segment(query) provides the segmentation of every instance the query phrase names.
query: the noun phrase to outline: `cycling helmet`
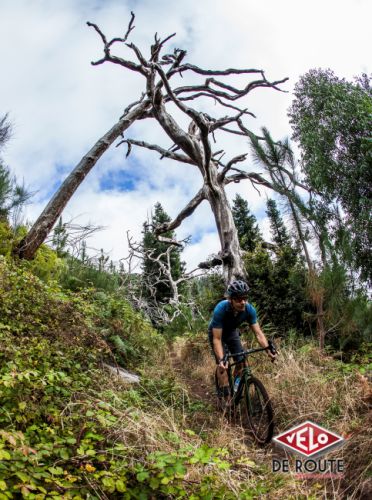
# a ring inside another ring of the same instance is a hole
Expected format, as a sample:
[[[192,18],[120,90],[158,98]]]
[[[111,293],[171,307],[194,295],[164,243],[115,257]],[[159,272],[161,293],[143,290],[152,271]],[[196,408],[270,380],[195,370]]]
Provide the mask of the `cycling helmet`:
[[[236,280],[232,282],[231,282],[227,290],[227,295],[232,298],[245,296],[248,294],[249,288],[248,284],[245,281],[241,280]]]

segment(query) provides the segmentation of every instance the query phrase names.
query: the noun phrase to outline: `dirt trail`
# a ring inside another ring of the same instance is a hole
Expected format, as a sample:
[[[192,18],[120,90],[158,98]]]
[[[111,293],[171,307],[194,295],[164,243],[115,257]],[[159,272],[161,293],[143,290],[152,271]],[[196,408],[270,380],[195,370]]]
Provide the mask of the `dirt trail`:
[[[184,363],[175,350],[171,347],[170,354],[170,358],[173,369],[186,388],[191,398],[195,401],[199,401],[213,408],[212,412],[207,416],[204,410],[198,416],[194,415],[194,423],[198,424],[202,423],[203,419],[207,422],[208,417],[214,419],[218,414],[221,418],[223,415],[231,428],[236,428],[237,432],[241,432],[241,428],[238,424],[234,425],[228,414],[224,414],[219,411],[217,407],[217,402],[212,381],[212,379],[210,384],[201,381],[190,376],[188,372],[189,368],[185,367]],[[267,458],[268,454],[271,458],[281,459],[289,457],[286,451],[270,443],[268,446],[261,450]],[[247,435],[247,438],[245,442],[248,447],[248,451],[252,446],[257,452],[257,446],[252,442],[252,438]]]
[[[176,373],[188,390],[189,393],[195,400],[205,402],[203,403],[215,404],[215,399],[213,391],[213,386],[200,381],[195,379],[191,376],[189,376],[189,369],[185,368],[183,361],[180,358],[174,350],[171,350],[170,355],[171,364],[175,373]]]

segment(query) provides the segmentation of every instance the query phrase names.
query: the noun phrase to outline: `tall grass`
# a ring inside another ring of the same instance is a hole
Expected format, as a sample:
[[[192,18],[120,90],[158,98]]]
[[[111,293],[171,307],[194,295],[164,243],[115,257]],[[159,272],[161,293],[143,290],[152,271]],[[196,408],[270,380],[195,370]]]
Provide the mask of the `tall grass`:
[[[372,401],[372,393],[370,384],[367,379],[356,370],[345,370],[345,365],[321,353],[315,344],[307,344],[297,348],[286,346],[281,349],[275,363],[270,363],[266,355],[260,353],[251,357],[250,363],[254,374],[262,380],[270,395],[275,409],[276,435],[306,420],[311,420],[346,438],[344,447],[321,458],[343,458],[345,466],[344,478],[333,480],[300,480],[292,478],[294,491],[307,497],[314,488],[318,487],[320,496],[329,495],[325,498],[359,498],[371,488],[370,480],[372,439],[370,409]],[[193,380],[200,384],[208,384],[213,394],[213,374],[215,366],[205,336],[199,335],[188,340],[182,339],[176,348],[185,368]],[[272,445],[265,450],[256,448],[253,443],[248,444],[242,440],[242,436],[222,418],[214,416],[214,430],[210,434],[210,439],[219,446],[227,446],[233,453],[244,454],[252,458],[255,462],[270,467],[273,454],[277,452]],[[284,488],[289,487],[286,481]]]

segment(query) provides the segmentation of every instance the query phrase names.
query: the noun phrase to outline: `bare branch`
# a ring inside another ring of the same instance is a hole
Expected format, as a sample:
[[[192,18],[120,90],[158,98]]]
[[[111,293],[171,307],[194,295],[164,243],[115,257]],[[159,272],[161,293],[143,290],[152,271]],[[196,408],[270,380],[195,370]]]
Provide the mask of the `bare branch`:
[[[165,251],[156,256],[153,249],[148,249],[146,251],[141,243],[134,242],[127,231],[128,248],[130,249],[129,256],[124,260],[128,261],[128,265],[131,267],[133,258],[143,261],[146,259],[152,261],[155,265],[151,274],[143,274],[138,282],[137,288],[132,285],[128,290],[133,304],[137,307],[146,312],[153,322],[170,324],[177,316],[184,314],[183,309],[185,306],[189,308],[194,307],[194,303],[190,302],[185,302],[180,290],[180,285],[194,278],[206,274],[197,268],[181,275],[177,280],[172,277],[171,266],[171,258],[172,246],[167,247]],[[161,284],[170,288],[172,296],[164,302],[158,302],[156,296],[156,287]],[[141,294],[145,287],[150,300],[144,298]],[[170,304],[172,308],[171,312],[163,307]]]
[[[174,53],[171,57],[170,61],[174,60],[173,61],[172,65],[167,74],[168,78],[171,78],[173,70],[179,67],[181,63],[185,56],[186,56],[187,52],[186,50],[176,49],[175,48]],[[163,59],[164,61],[164,57],[167,58],[164,55]]]
[[[134,13],[131,10],[131,17],[126,33],[123,38],[119,38],[119,37],[114,38],[109,42],[107,42],[107,38],[106,37],[99,27],[95,24],[88,21],[86,24],[90,27],[93,27],[97,33],[98,33],[102,40],[105,46],[105,53],[114,43],[118,42],[125,43],[127,40],[131,31],[135,28],[133,25],[135,17]]]
[[[135,101],[127,106],[124,110],[123,115],[119,118],[121,119],[127,114],[129,113],[132,108],[144,101],[146,94],[144,93],[142,93],[141,98],[136,101]]]
[[[221,257],[216,256],[211,259],[200,263],[199,263],[198,267],[201,269],[209,270],[215,267],[223,265],[223,261]]]
[[[157,238],[158,241],[162,242],[167,243],[170,245],[176,246],[182,248],[183,248],[183,244],[182,243],[170,238],[168,238],[158,235]]]
[[[191,164],[195,164],[188,156],[184,155],[178,154],[169,150],[167,150],[157,145],[147,143],[147,142],[135,140],[136,139],[127,139],[119,142],[116,147],[117,147],[125,143],[128,145],[128,151],[126,156],[128,157],[131,151],[131,146],[134,145],[151,150],[158,151],[161,155],[161,157],[165,157],[181,162]]]
[[[148,67],[148,63],[146,59],[144,57],[141,52],[138,48],[134,43],[127,43],[128,48],[132,49],[136,55],[139,61],[144,67]]]
[[[135,120],[139,118],[146,112],[150,105],[149,100],[144,100],[127,114],[123,115],[117,123],[112,126],[110,130],[105,133],[81,159],[50,200],[28,233],[18,244],[14,251],[18,255],[22,258],[31,259],[54,225],[57,221],[66,205],[78,187],[94,166],[98,160],[110,146]]]
[[[101,38],[103,43],[105,46],[106,47],[108,42],[107,41],[106,37],[100,29],[95,23],[92,23],[88,21],[86,24],[90,27],[93,27],[96,32],[98,33]]]
[[[132,10],[131,13],[131,19],[128,26],[127,31],[124,37],[124,41],[126,41],[128,39],[130,32],[136,27],[134,26],[133,25],[134,22],[135,16]]]
[[[226,125],[233,122],[237,122],[241,117],[241,116],[245,114],[248,114],[253,115],[245,110],[240,110],[237,116],[225,117],[214,121],[210,128],[211,131],[214,131],[225,126]]]
[[[272,83],[267,80],[263,71],[262,73],[262,79],[253,81],[246,85],[245,89],[239,89],[232,86],[219,81],[212,78],[209,81],[215,85],[226,90],[228,90],[231,94],[224,93],[225,98],[229,99],[234,100],[238,99],[247,94],[257,87],[271,87],[277,90],[283,91],[276,86],[288,80],[288,78],[273,82]]]
[[[201,203],[201,202],[207,198],[204,187],[198,191],[198,192],[190,202],[186,206],[177,216],[173,221],[166,223],[162,224],[162,225],[155,228],[155,234],[159,235],[160,234],[173,230],[181,225],[182,221],[186,218],[190,216]]]
[[[243,69],[229,68],[225,70],[206,70],[194,65],[188,63],[183,65],[178,68],[178,72],[191,71],[198,74],[208,76],[228,76],[234,74],[236,75],[241,74],[257,74],[257,73],[262,75],[264,73],[262,70],[254,69]]]
[[[114,38],[108,42],[106,37],[100,28],[95,24],[87,21],[87,25],[94,28],[94,29],[99,35],[104,45],[104,57],[96,61],[92,61],[91,64],[95,66],[103,63],[108,61],[122,66],[133,71],[138,72],[145,76],[149,75],[146,69],[147,63],[144,66],[143,62],[145,59],[143,58],[140,65],[136,64],[131,61],[123,59],[119,57],[111,55],[110,49],[113,44],[118,42],[122,43],[126,43],[128,37],[130,33],[134,28],[133,23],[134,19],[134,15],[132,11],[131,15],[131,19],[126,33],[124,38]],[[132,43],[130,46],[135,52],[137,56],[141,55],[136,47]]]
[[[153,97],[153,103],[154,115],[169,136],[173,141],[176,144],[186,153],[195,164],[201,167],[203,163],[203,159],[202,157],[196,141],[189,136],[177,123],[171,115],[166,111],[163,99],[160,92],[153,94],[154,90],[148,88],[148,90]]]
[[[221,172],[218,177],[218,181],[222,183],[228,171],[232,168],[234,164],[244,161],[247,157],[247,154],[243,154],[235,157],[233,159],[228,162]]]
[[[175,33],[174,33],[170,35],[163,40],[161,41],[158,37],[156,32],[155,37],[155,41],[154,45],[151,46],[151,57],[150,61],[155,62],[157,62],[161,50],[165,43],[175,36],[177,34]]]
[[[293,184],[294,185],[301,188],[307,192],[309,192],[309,190],[308,186],[305,185],[298,181],[298,180],[294,174],[292,173],[282,165],[281,165],[279,169],[279,171],[283,171],[289,178],[290,180]]]
[[[252,172],[248,173],[241,170],[232,168],[231,170],[238,172],[238,173],[225,178],[225,185],[233,182],[238,183],[242,180],[247,179],[251,181],[252,185],[256,185],[255,184],[267,187],[274,190],[274,186],[261,175],[262,174]]]
[[[175,103],[177,107],[191,118],[198,126],[201,130],[202,134],[205,130],[208,134],[208,124],[206,123],[205,116],[203,113],[198,112],[192,108],[185,106],[177,97],[174,93],[169,84],[168,77],[164,72],[160,65],[156,65],[155,67],[159,74],[162,80],[167,92],[169,97]]]

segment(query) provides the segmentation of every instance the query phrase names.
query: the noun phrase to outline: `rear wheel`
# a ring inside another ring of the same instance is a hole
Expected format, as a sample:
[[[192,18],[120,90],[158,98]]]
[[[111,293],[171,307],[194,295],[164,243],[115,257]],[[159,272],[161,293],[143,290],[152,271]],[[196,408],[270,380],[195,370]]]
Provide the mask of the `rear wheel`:
[[[247,424],[256,442],[260,444],[267,444],[272,438],[274,431],[273,409],[267,392],[261,381],[251,376],[245,383],[244,392],[240,404],[240,410],[243,415],[245,424]]]

